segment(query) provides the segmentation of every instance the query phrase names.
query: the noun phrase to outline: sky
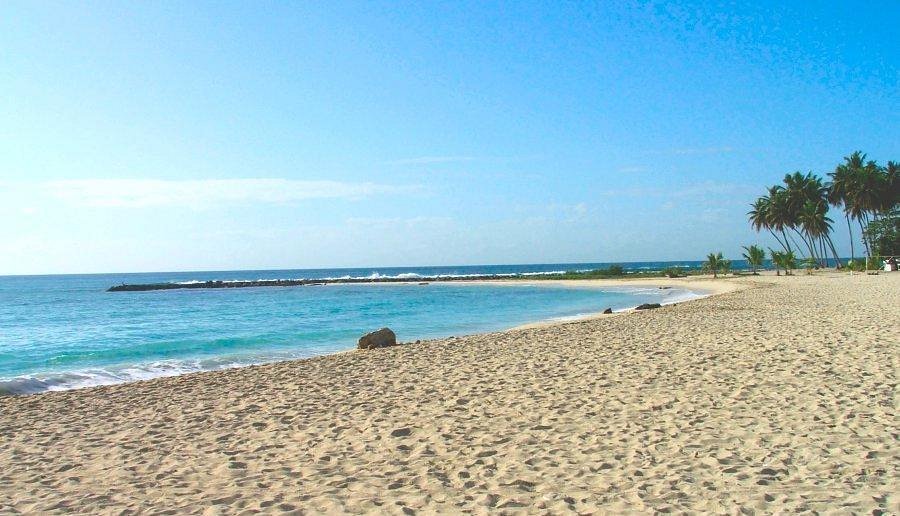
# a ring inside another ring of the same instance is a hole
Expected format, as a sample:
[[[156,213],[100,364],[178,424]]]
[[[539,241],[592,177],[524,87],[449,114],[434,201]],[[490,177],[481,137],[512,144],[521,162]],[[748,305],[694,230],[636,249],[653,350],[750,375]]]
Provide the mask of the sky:
[[[900,42],[896,32],[899,2],[343,2],[37,2],[0,2],[0,274],[11,274],[628,261],[701,259],[712,250],[739,259],[743,244],[777,245],[770,237],[752,231],[745,216],[751,202],[785,174],[798,170],[824,175],[857,148],[877,161],[900,160]],[[834,213],[837,247],[848,256],[848,235],[840,213]]]

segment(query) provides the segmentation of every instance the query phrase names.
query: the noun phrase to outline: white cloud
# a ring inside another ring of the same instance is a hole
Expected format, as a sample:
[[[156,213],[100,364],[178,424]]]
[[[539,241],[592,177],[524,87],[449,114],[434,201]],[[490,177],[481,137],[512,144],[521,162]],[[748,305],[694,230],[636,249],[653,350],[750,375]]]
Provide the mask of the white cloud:
[[[56,198],[76,205],[96,207],[130,207],[171,206],[204,207],[220,204],[251,203],[287,203],[313,199],[343,199],[356,200],[375,195],[405,193],[417,191],[418,187],[386,185],[367,182],[353,183],[325,180],[312,181],[271,178],[200,180],[112,179],[61,180],[42,183],[42,188]]]

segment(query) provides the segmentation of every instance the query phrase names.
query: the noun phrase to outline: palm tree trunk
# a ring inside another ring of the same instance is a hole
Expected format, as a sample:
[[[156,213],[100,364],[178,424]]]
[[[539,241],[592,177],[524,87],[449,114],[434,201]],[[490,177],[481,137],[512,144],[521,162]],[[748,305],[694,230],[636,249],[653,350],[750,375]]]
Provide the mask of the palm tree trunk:
[[[788,237],[783,228],[779,231],[781,231],[785,244],[784,243],[787,252],[792,252],[792,250],[788,241]],[[795,244],[796,246],[796,241]]]
[[[810,252],[810,256],[811,258],[815,258],[815,254],[810,244],[803,235],[802,233],[795,228],[791,227],[792,230],[800,237],[804,244],[806,244],[807,248]]]
[[[832,239],[831,239],[830,235],[826,235],[826,238],[831,250],[833,257],[834,255],[836,265],[836,269],[841,269],[842,265]]]
[[[771,234],[782,247],[786,251],[790,250],[788,248],[782,240],[778,238],[777,234],[770,228],[768,228],[768,229]]]
[[[818,238],[807,232],[807,236],[810,242],[812,248],[816,254],[812,257],[818,267],[822,267],[822,256],[820,247],[820,243],[818,240]]]
[[[850,241],[851,257],[851,261],[855,259],[855,255],[853,237],[851,224],[849,214],[845,210],[845,216],[847,224]]]
[[[869,244],[866,237],[862,217],[857,218],[861,230],[862,240],[865,250],[867,260],[870,256],[870,251]]]
[[[827,262],[828,258],[826,245],[825,244],[825,238],[820,236],[819,241],[822,263],[822,268],[827,268],[828,266]]]
[[[789,233],[787,233],[787,235],[793,243],[795,248],[797,248],[799,253],[803,254],[802,248],[797,242],[793,235]]]

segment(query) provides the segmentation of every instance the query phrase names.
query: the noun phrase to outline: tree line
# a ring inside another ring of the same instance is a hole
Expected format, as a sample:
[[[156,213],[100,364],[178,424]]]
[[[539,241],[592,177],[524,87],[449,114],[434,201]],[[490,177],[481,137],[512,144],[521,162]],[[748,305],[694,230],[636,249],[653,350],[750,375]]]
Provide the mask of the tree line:
[[[828,176],[830,180],[826,181],[811,172],[805,174],[800,171],[785,175],[782,183],[768,188],[767,193],[756,200],[748,214],[751,226],[757,231],[768,231],[782,247],[781,251],[772,250],[773,260],[783,261],[799,253],[817,266],[826,267],[832,257],[837,268],[841,267],[840,257],[832,239],[834,221],[828,216],[830,207],[842,210],[850,236],[850,259],[855,259],[854,237],[852,227],[853,221],[859,225],[866,257],[897,254],[900,235],[900,181],[897,163],[889,160],[885,166],[880,166],[859,150],[847,156]]]

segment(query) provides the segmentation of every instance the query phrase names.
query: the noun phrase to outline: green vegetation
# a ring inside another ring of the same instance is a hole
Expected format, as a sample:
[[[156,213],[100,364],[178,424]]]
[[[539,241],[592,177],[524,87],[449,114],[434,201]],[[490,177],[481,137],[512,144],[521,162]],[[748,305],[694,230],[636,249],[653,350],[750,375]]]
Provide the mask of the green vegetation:
[[[743,256],[747,261],[752,270],[753,274],[758,274],[758,269],[762,268],[765,258],[765,250],[757,245],[752,245],[748,247],[744,246],[745,253],[743,253]]]
[[[598,269],[587,271],[568,271],[563,274],[559,275],[536,276],[536,278],[549,279],[605,279],[623,277],[626,273],[621,265],[612,265],[607,268]]]
[[[786,275],[792,275],[792,271],[797,268],[796,261],[796,257],[793,251],[777,251],[770,249],[770,252],[773,264],[776,270],[776,275],[780,275],[780,271],[784,270]]]
[[[805,269],[807,275],[811,275],[814,269],[818,268],[818,264],[815,259],[810,257],[806,258],[802,261],[803,266]]]
[[[895,208],[880,218],[869,223],[866,229],[865,237],[872,247],[873,254],[876,256],[900,256],[900,209]]]
[[[722,252],[710,253],[707,257],[707,261],[703,263],[702,268],[703,271],[712,273],[715,279],[719,273],[727,274],[731,269],[731,261],[724,258]]]
[[[896,242],[896,214],[900,193],[900,171],[896,162],[890,161],[882,168],[875,161],[867,160],[864,153],[857,151],[848,156],[829,175],[831,181],[827,183],[814,174],[797,172],[784,176],[782,185],[769,186],[767,195],[757,198],[748,214],[751,225],[757,231],[766,230],[775,238],[786,254],[797,251],[807,259],[813,260],[817,266],[826,266],[829,253],[840,268],[840,261],[831,237],[833,221],[828,215],[829,206],[843,209],[851,241],[851,259],[855,256],[851,220],[856,220],[862,232],[866,256],[893,254],[881,252],[881,246],[876,249],[875,242],[886,245],[888,250],[895,250],[890,242]],[[875,223],[873,231],[866,229]]]
[[[849,271],[860,272],[866,270],[866,260],[860,259],[852,259],[848,261],[846,266]]]
[[[588,271],[568,271],[562,274],[553,274],[515,277],[511,279],[534,280],[573,280],[596,279],[631,278],[652,278],[667,277],[672,278],[685,277],[689,275],[700,274],[700,271],[692,271],[684,269],[680,267],[668,267],[660,271],[639,271],[626,272],[622,266],[618,265],[613,265],[606,268],[597,269]]]
[[[668,267],[661,271],[662,275],[669,278],[678,278],[687,276],[687,273],[680,267],[674,266],[672,267]]]

